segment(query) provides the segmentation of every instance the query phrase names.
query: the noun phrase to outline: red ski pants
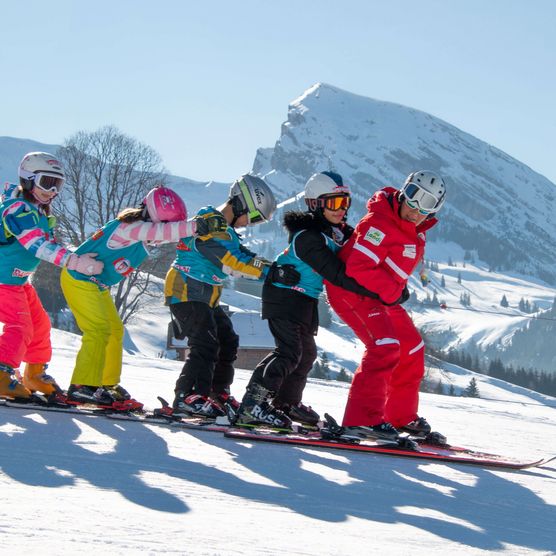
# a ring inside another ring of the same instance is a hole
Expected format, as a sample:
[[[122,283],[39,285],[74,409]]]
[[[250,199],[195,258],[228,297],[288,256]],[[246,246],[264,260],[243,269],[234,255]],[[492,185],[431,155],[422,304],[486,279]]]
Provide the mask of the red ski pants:
[[[15,369],[19,367],[22,361],[29,363],[46,363],[50,361],[52,353],[50,336],[51,328],[50,320],[35,290],[31,284],[21,285],[0,285],[0,322],[4,324],[3,332],[0,338],[0,362],[8,365]]]
[[[386,306],[377,300],[356,295],[334,286],[327,285],[327,291],[330,304],[345,323],[349,325],[364,344],[366,348],[360,365],[355,372],[349,394],[343,421],[343,426],[372,426],[385,421],[397,427],[403,426],[417,418],[419,386],[424,373],[424,342],[407,313],[401,306]]]

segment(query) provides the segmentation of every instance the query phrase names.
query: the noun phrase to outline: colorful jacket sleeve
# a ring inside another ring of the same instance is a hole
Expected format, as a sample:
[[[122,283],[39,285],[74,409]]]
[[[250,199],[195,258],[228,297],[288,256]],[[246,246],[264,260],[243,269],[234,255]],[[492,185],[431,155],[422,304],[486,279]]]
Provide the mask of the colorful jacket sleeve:
[[[224,273],[229,275],[243,277],[256,280],[265,278],[268,271],[268,261],[258,257],[246,248],[236,242],[230,232],[215,233],[209,237],[197,238],[195,244],[198,251],[212,263],[216,266],[222,269]]]
[[[139,242],[150,242],[160,244],[178,242],[181,238],[192,236],[195,232],[196,227],[194,221],[185,221],[157,223],[139,221],[130,223],[121,223],[113,234],[110,239],[111,247],[117,246],[119,247],[128,245]]]
[[[0,203],[10,199],[17,197],[19,193],[17,184],[6,182],[1,196],[0,197]]]
[[[55,241],[50,230],[46,231],[39,226],[40,217],[37,208],[23,200],[11,204],[3,211],[2,218],[5,229],[8,233],[14,236],[21,246],[38,258],[54,264],[58,266],[65,266],[72,252],[60,245]]]

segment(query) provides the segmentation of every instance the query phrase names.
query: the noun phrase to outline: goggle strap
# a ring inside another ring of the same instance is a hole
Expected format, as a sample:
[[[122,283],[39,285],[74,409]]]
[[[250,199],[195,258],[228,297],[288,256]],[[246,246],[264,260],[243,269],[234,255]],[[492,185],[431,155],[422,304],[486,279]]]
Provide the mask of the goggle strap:
[[[241,180],[239,184],[240,189],[246,202],[248,211],[247,212],[250,223],[256,223],[259,219],[264,220],[263,216],[260,212],[255,206],[248,188],[244,180]]]

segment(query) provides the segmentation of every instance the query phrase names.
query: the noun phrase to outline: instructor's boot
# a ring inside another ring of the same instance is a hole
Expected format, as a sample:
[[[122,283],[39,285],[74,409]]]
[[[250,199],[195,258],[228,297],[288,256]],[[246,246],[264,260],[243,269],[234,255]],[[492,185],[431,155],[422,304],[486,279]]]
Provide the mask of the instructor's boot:
[[[22,384],[18,381],[15,375],[14,369],[8,365],[0,363],[0,397],[15,398],[28,398],[31,396],[31,392]]]
[[[25,368],[22,382],[25,387],[32,392],[37,391],[49,396],[57,392],[61,392],[61,389],[58,385],[53,377],[45,373],[47,365],[42,363],[27,363]]]

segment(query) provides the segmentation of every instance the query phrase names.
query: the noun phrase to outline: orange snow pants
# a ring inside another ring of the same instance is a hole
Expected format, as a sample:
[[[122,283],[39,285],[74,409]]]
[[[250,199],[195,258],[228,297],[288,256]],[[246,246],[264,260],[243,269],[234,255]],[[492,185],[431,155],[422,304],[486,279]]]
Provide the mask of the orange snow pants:
[[[4,325],[3,332],[0,336],[0,362],[17,369],[23,361],[30,363],[46,363],[50,361],[52,353],[50,334],[51,330],[50,320],[32,284],[22,285],[0,285],[0,322]]]
[[[343,426],[372,426],[388,421],[395,427],[402,427],[417,418],[419,386],[424,373],[424,342],[409,316],[402,306],[387,306],[375,299],[360,296],[334,286],[327,284],[327,292],[330,305],[365,345],[365,351],[360,365],[357,369],[353,378],[343,419]]]

